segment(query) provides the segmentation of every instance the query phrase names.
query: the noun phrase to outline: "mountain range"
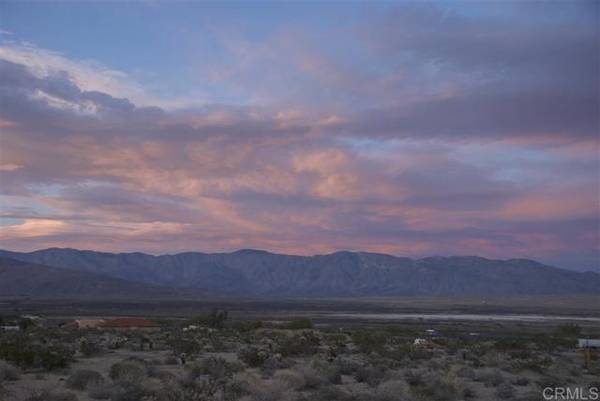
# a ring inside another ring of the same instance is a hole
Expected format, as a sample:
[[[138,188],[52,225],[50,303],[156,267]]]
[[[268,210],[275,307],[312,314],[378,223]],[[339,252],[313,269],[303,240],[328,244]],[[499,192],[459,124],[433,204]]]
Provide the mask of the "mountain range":
[[[156,286],[90,273],[35,264],[8,258],[0,257],[0,296],[5,297],[50,298],[60,298],[71,299],[86,298],[121,299],[127,297],[134,299],[142,298],[149,299],[156,298],[191,297],[203,294],[201,290],[182,290]]]
[[[203,294],[217,294],[225,296],[300,297],[379,296],[448,296],[600,294],[600,275],[592,272],[581,273],[548,266],[528,259],[496,260],[473,256],[435,257],[416,259],[373,253],[343,251],[325,255],[303,256],[276,254],[258,250],[242,250],[230,253],[207,253],[193,252],[156,256],[140,253],[110,253],[60,248],[52,248],[26,253],[0,250],[0,295],[25,294],[29,296],[48,297],[108,296],[113,297],[191,297]]]

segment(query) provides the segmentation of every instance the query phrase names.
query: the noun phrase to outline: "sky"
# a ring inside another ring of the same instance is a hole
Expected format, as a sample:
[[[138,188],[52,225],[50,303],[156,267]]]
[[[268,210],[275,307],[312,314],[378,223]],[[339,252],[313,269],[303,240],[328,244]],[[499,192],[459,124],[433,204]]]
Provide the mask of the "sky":
[[[437,255],[476,255],[493,258],[530,258],[569,269],[600,271],[599,3],[595,1],[285,2],[98,2],[2,1],[0,7],[0,248],[23,251],[60,246],[116,252],[140,251],[156,254],[190,251],[220,252],[248,248],[307,255],[346,250],[367,251],[414,257]]]

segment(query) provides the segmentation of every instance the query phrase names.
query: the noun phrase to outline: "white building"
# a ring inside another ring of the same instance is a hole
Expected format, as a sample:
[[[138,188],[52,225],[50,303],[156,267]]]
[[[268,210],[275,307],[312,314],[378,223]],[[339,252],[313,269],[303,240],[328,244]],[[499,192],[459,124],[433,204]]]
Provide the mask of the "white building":
[[[20,329],[20,327],[15,325],[8,325],[6,326],[0,326],[0,331],[19,331]]]
[[[581,348],[600,348],[600,339],[578,339],[578,347]]]

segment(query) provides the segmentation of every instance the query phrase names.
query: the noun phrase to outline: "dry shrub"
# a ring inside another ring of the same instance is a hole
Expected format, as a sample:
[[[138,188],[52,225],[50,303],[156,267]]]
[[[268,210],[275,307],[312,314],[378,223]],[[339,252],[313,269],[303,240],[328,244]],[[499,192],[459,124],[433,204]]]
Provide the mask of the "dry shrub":
[[[393,379],[380,383],[377,387],[376,391],[374,395],[374,399],[378,401],[399,401],[408,400],[408,396],[406,395],[408,391],[407,385],[403,380]]]
[[[326,381],[332,384],[341,384],[341,370],[337,364],[328,362],[320,358],[316,357],[311,360],[311,366],[319,372],[323,377]]]
[[[169,356],[164,359],[163,364],[168,365],[177,365],[179,364],[179,360],[177,357],[173,356]]]
[[[407,371],[406,370],[405,376],[407,383],[411,386],[416,386],[423,385],[424,383],[424,377],[425,373],[423,370],[415,369],[411,369]]]
[[[476,375],[474,370],[472,368],[465,366],[461,366],[457,368],[456,373],[457,376],[466,379],[474,380]]]
[[[114,386],[110,401],[140,401],[144,399],[148,394],[145,390],[143,386],[138,383],[126,382],[120,382],[118,385]]]
[[[291,401],[295,399],[294,391],[290,388],[288,384],[282,381],[275,379],[269,380],[253,380],[247,383],[247,391],[250,394],[240,399],[243,401]]]
[[[519,376],[520,377],[516,377],[512,382],[513,385],[518,386],[527,386],[529,383],[530,382],[528,378]]]
[[[264,372],[272,372],[279,369],[284,369],[288,368],[292,365],[291,360],[287,358],[283,358],[281,354],[275,354],[268,357],[264,362],[261,367]]]
[[[507,383],[501,383],[496,389],[495,393],[498,398],[504,400],[509,399],[513,399],[515,395],[515,391],[512,385],[511,385]]]
[[[47,389],[35,391],[24,401],[78,401],[77,396],[73,393],[68,392],[52,391]]]
[[[208,357],[210,358],[203,359],[194,364],[189,367],[188,379],[192,381],[201,376],[205,375],[216,381],[224,381],[229,378],[235,373],[243,369],[243,365],[237,363],[229,362],[222,358]]]
[[[411,387],[411,392],[420,399],[431,401],[454,401],[463,398],[465,388],[462,382],[455,377],[443,376],[433,373],[431,373],[424,376],[421,384]]]
[[[251,346],[246,347],[242,348],[238,351],[238,359],[242,361],[250,367],[258,367],[262,366],[265,361],[269,358],[269,354],[264,350]]]
[[[77,370],[71,374],[66,382],[66,386],[71,389],[80,390],[85,390],[88,386],[93,385],[98,385],[104,383],[104,378],[99,372],[91,370]]]
[[[113,393],[112,386],[105,383],[101,384],[95,384],[89,385],[87,389],[89,397],[96,400],[106,400],[110,399]]]
[[[8,390],[4,387],[2,382],[0,380],[0,401],[6,400],[5,399],[8,395],[9,394]]]
[[[297,335],[289,336],[284,336],[278,339],[276,347],[277,352],[284,357],[293,357],[311,355],[316,353],[320,344],[320,337],[309,331]]]
[[[360,393],[358,391],[354,391],[350,394],[341,388],[336,386],[326,386],[318,389],[302,400],[311,401],[374,401],[372,394]]]
[[[0,382],[5,381],[14,381],[19,380],[20,376],[20,370],[16,367],[12,365],[7,362],[0,360]]]
[[[370,386],[377,386],[381,381],[385,372],[381,368],[373,366],[368,365],[366,366],[362,366],[355,372],[354,377],[357,382],[362,382],[366,383]]]
[[[291,389],[298,390],[302,388],[306,385],[306,382],[303,374],[297,371],[289,369],[286,369],[278,371],[274,374],[274,379],[278,380],[287,384]]]
[[[334,362],[338,368],[340,374],[347,375],[352,375],[359,369],[361,365],[358,361],[345,357],[337,357]]]
[[[122,361],[112,365],[110,369],[109,376],[113,381],[136,383],[140,382],[146,375],[145,371],[145,367],[136,362],[130,361]]]
[[[502,375],[499,370],[495,369],[483,368],[475,372],[475,376],[474,381],[482,382],[488,387],[496,387],[505,381],[504,377]]]
[[[160,370],[154,377],[163,383],[171,383],[176,381],[178,377],[174,374],[168,371]]]
[[[310,365],[300,365],[295,368],[303,377],[305,382],[305,388],[311,389],[315,389],[325,384],[326,380],[322,373],[314,367]]]

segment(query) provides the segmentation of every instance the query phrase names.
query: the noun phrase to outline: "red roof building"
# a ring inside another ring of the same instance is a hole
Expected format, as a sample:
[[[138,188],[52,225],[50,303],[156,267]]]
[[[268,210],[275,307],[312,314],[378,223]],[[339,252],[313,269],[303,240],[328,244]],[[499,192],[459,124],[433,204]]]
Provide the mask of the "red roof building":
[[[160,326],[156,323],[144,318],[118,318],[114,319],[106,320],[101,326],[102,328],[106,329],[121,330],[119,331],[129,330],[152,331],[156,331],[160,330]]]
[[[101,327],[106,321],[102,319],[77,319],[70,322],[66,323],[64,327],[74,329],[91,329]]]

